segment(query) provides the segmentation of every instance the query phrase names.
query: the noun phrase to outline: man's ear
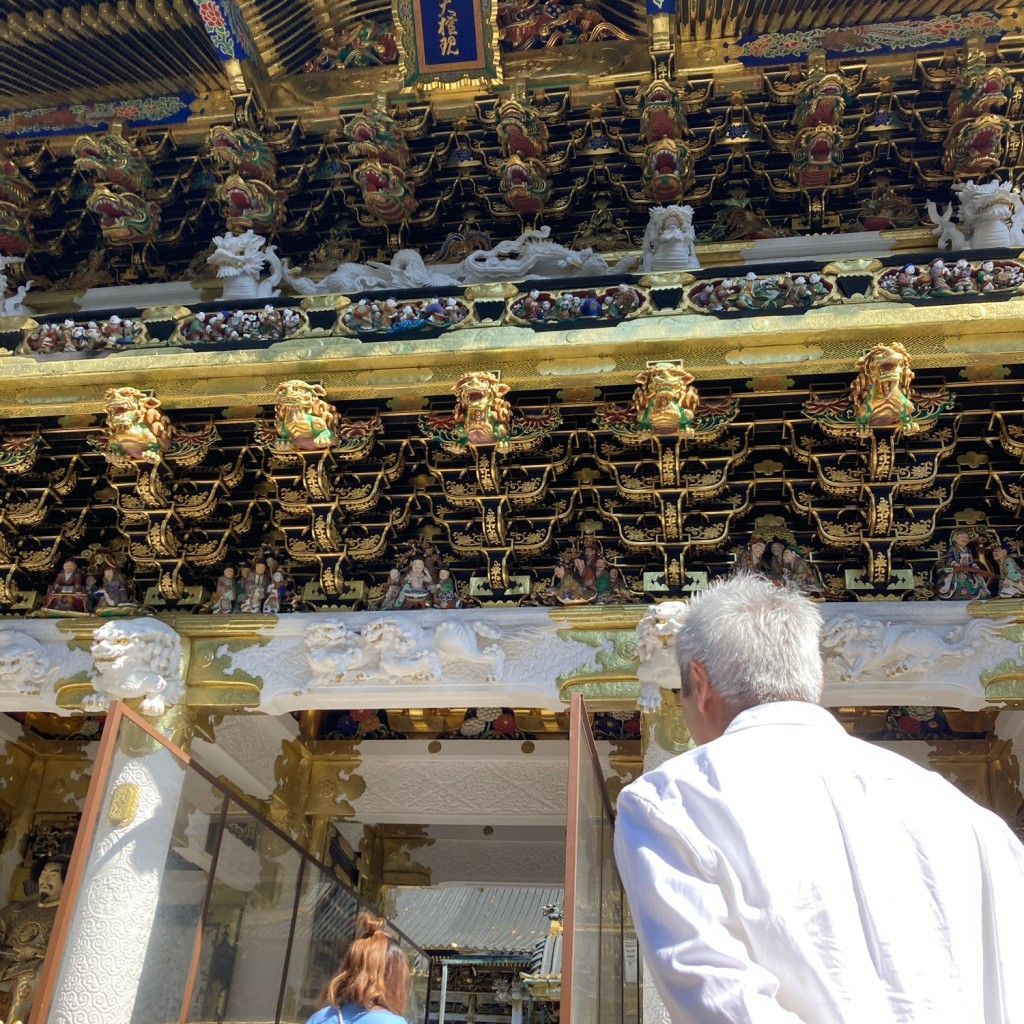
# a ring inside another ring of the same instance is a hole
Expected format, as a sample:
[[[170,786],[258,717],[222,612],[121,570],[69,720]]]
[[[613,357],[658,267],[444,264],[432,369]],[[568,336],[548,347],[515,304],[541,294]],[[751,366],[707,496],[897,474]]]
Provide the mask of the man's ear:
[[[703,714],[707,712],[708,704],[713,692],[706,669],[702,662],[696,659],[691,661],[690,670],[691,685],[693,686],[697,710]]]

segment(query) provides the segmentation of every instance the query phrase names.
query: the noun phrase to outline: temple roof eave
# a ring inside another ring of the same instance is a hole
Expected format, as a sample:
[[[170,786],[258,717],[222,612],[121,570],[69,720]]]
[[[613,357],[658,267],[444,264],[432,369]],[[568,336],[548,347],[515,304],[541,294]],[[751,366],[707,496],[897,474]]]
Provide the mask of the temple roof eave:
[[[650,359],[681,358],[703,380],[738,380],[813,370],[815,374],[848,371],[867,347],[876,342],[901,340],[914,348],[915,369],[951,367],[972,362],[1018,362],[1024,345],[1024,296],[1001,302],[924,306],[879,302],[859,302],[813,309],[798,316],[756,316],[726,320],[694,314],[654,315],[620,323],[612,330],[576,327],[539,334],[527,327],[481,325],[453,331],[435,338],[381,340],[370,343],[333,334],[299,336],[260,350],[198,351],[171,348],[136,350],[128,354],[85,360],[36,359],[12,354],[3,359],[4,383],[0,388],[0,417],[16,418],[101,412],[104,391],[115,383],[155,389],[167,408],[211,408],[266,403],[277,381],[305,373],[314,361],[318,377],[334,400],[377,400],[384,393],[396,396],[446,393],[467,367],[484,365],[517,390],[567,383],[591,383],[598,372],[604,385],[630,383]]]

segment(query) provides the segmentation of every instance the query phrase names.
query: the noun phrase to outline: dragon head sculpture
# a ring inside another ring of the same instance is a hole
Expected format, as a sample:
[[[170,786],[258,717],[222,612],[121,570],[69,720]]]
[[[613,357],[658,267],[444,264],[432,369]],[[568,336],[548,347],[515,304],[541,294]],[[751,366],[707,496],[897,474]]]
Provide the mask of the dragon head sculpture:
[[[993,172],[1002,164],[1006,147],[1006,141],[1011,125],[1005,117],[990,112],[975,118],[960,121],[951,129],[944,142],[942,165],[945,172],[958,179],[984,176]]]
[[[375,161],[382,164],[390,164],[403,170],[410,163],[410,152],[401,127],[395,120],[382,111],[370,110],[355,115],[343,124],[341,135],[349,140],[348,152],[353,158]]]
[[[524,159],[514,154],[503,162],[498,186],[500,195],[507,205],[518,213],[525,214],[536,213],[544,208],[551,194],[552,185],[543,162],[536,158]]]
[[[1015,80],[1006,69],[998,65],[989,65],[970,61],[947,99],[947,111],[950,123],[955,124],[961,120],[995,112],[1006,106],[1013,94]]]
[[[841,127],[825,123],[799,130],[793,145],[790,176],[800,188],[820,190],[833,184],[842,170],[844,155],[844,142]]]
[[[152,183],[152,176],[149,164],[136,145],[116,133],[110,132],[97,136],[84,135],[76,139],[74,169],[94,176],[97,181],[109,184],[129,192],[141,195]]]
[[[250,230],[259,234],[272,234],[282,223],[285,215],[284,204],[286,193],[276,190],[260,179],[247,180],[236,174],[231,174],[217,189],[217,197],[225,206],[225,217],[228,230],[240,234]]]
[[[497,133],[503,152],[506,156],[516,155],[525,159],[541,157],[549,150],[549,134],[547,126],[534,109],[513,96],[498,107]]]
[[[219,166],[234,174],[272,184],[277,177],[277,160],[264,138],[251,129],[243,127],[231,127],[220,125],[212,128],[207,139],[207,150]]]
[[[0,157],[0,201],[12,204],[17,207],[24,207],[32,201],[36,193],[36,188],[22,173],[16,162],[8,157]]]
[[[413,186],[407,180],[403,170],[394,165],[368,159],[355,170],[355,178],[362,191],[362,198],[366,211],[384,224],[397,224],[406,222],[419,206],[413,194]]]
[[[693,161],[688,148],[683,142],[672,138],[663,138],[648,144],[643,155],[642,176],[644,191],[649,198],[659,203],[679,201],[691,187],[695,179]]]
[[[640,134],[650,143],[667,138],[680,139],[686,128],[686,122],[681,100],[678,91],[665,79],[655,78],[639,97],[638,106],[640,113]]]
[[[33,236],[31,222],[25,209],[5,201],[0,201],[0,249],[7,253],[24,254],[30,251],[33,243]]]
[[[817,71],[812,73],[802,85],[797,93],[793,121],[798,128],[809,128],[824,124],[841,126],[848,98],[852,95],[852,83],[842,75],[834,72]]]
[[[103,184],[97,184],[86,202],[87,208],[99,217],[101,231],[105,240],[112,245],[142,244],[152,242],[159,231],[160,207],[131,192]]]
[[[248,275],[258,278],[263,269],[266,258],[264,250],[266,239],[250,230],[239,234],[229,234],[215,236],[212,241],[214,250],[207,258],[207,262],[214,268],[218,278],[233,278]]]

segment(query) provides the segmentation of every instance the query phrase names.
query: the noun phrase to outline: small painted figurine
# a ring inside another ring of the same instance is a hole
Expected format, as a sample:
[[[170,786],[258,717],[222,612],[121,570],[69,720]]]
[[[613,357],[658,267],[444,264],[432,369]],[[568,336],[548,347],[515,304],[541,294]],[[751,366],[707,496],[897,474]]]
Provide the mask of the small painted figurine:
[[[230,614],[236,610],[238,595],[238,588],[234,568],[229,566],[224,568],[221,576],[217,581],[214,594],[209,609],[211,614]]]
[[[389,578],[387,587],[383,598],[379,606],[379,610],[392,610],[396,609],[402,585],[400,569],[392,568],[389,573]]]
[[[792,547],[787,547],[784,551],[782,557],[784,572],[784,585],[789,589],[796,590],[807,595],[820,594],[824,590],[813,566]]]
[[[462,607],[462,602],[455,582],[448,569],[443,568],[438,571],[438,580],[434,594],[434,607],[441,609],[456,609]]]
[[[434,581],[422,558],[416,558],[411,561],[409,570],[405,577],[395,605],[395,609],[427,607],[430,603],[431,593],[434,588]]]
[[[258,614],[263,611],[263,605],[267,590],[271,583],[271,574],[265,561],[259,560],[254,565],[252,574],[247,577],[242,601],[238,611]]]
[[[287,584],[282,571],[278,570],[273,573],[270,584],[266,588],[262,611],[266,614],[280,614],[284,606],[287,595]]]
[[[605,574],[606,580],[602,590],[601,574],[597,575],[597,583],[598,591],[596,601],[603,604],[620,604],[636,602],[637,598],[629,588],[618,567],[613,565],[608,567]]]
[[[989,595],[987,579],[990,575],[989,571],[980,565],[970,545],[970,533],[963,529],[955,529],[952,534],[948,552],[937,570],[936,596],[943,600],[971,600]]]
[[[766,569],[768,578],[778,585],[783,585],[786,575],[783,557],[786,547],[785,543],[779,540],[774,540],[770,546],[770,555]]]
[[[576,572],[561,564],[555,567],[552,582],[544,593],[546,597],[553,599],[561,604],[575,604],[590,603],[596,599],[596,589],[586,589]]]
[[[1017,561],[1013,556],[1010,545],[1003,543],[995,546],[992,553],[999,569],[999,582],[997,596],[1001,598],[1016,598],[1024,596],[1024,576]]]
[[[98,614],[102,614],[112,609],[129,608],[135,605],[130,595],[126,581],[120,570],[113,566],[108,566],[104,569],[102,582],[95,592],[96,602],[93,610]]]
[[[68,559],[49,588],[43,603],[43,608],[54,611],[87,613],[90,611],[88,594],[83,576],[80,572],[77,563],[72,559]]]
[[[734,571],[738,573],[742,572],[765,573],[764,558],[767,546],[764,540],[752,538],[748,545],[746,550],[737,560]]]

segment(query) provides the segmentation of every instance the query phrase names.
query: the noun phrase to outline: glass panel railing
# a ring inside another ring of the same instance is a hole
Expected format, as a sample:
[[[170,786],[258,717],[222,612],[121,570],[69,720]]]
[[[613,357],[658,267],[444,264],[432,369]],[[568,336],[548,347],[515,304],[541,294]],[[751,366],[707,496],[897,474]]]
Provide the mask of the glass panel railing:
[[[640,996],[636,957],[636,942],[613,854],[614,816],[583,699],[578,693],[572,699],[570,722],[569,797],[567,829],[567,852],[561,1001],[562,1019],[569,1024],[639,1024]]]
[[[33,1013],[33,1024],[63,1024],[76,1019],[100,1019],[109,1024],[300,1024],[321,1005],[320,996],[354,936],[356,915],[370,907],[333,874],[144,721],[117,704],[109,716]],[[407,1019],[416,1024],[423,1020],[428,999],[429,959],[399,932],[412,968],[413,986]]]

